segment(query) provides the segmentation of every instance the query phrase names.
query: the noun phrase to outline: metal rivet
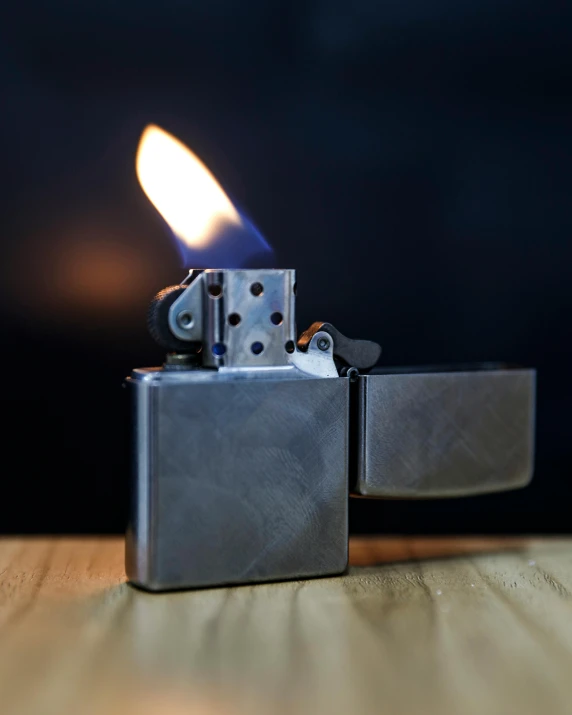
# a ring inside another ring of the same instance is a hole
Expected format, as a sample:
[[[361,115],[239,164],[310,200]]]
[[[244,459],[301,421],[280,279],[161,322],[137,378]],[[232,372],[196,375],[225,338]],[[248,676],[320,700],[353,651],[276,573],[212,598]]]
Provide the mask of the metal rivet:
[[[177,316],[177,322],[179,326],[183,329],[191,329],[193,322],[193,318],[192,314],[188,311],[181,311]]]
[[[322,351],[326,351],[328,350],[330,346],[330,342],[327,338],[323,337],[317,341],[317,347]]]

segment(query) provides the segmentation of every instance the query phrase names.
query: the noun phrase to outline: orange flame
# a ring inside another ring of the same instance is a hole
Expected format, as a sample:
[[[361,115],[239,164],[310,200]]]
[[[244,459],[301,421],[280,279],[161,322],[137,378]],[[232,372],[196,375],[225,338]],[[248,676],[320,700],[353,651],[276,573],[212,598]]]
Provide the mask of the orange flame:
[[[216,234],[220,226],[229,223],[241,225],[241,217],[224,191],[212,174],[191,150],[172,135],[155,125],[148,125],[142,134],[136,155],[136,172],[143,190],[180,240],[192,248],[201,248],[207,245]]]

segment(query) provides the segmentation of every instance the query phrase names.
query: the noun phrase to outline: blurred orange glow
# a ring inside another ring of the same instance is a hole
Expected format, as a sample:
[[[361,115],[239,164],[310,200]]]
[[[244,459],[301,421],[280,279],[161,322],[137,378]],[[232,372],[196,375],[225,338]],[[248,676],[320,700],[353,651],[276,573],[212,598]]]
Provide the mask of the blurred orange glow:
[[[202,162],[180,141],[156,125],[148,125],[141,136],[136,157],[136,169],[139,182],[148,197],[179,239],[192,249],[206,246],[215,235],[221,224],[233,223],[238,225],[242,223],[240,216],[223,189]]]
[[[76,223],[46,229],[42,235],[23,244],[13,258],[14,271],[2,285],[3,301],[16,315],[23,316],[34,315],[36,324],[47,327],[56,323],[77,323],[83,334],[102,337],[101,328],[110,331],[135,329],[138,320],[144,321],[144,308],[149,297],[167,280],[172,269],[167,256],[162,261],[162,253],[145,240],[96,217],[87,216]],[[20,278],[26,274],[26,281]]]
[[[92,243],[71,244],[59,258],[53,277],[53,287],[62,297],[79,305],[83,311],[92,307],[101,310],[116,310],[134,303],[139,296],[135,285],[145,273],[145,264],[143,258],[134,250],[119,244],[99,240]]]

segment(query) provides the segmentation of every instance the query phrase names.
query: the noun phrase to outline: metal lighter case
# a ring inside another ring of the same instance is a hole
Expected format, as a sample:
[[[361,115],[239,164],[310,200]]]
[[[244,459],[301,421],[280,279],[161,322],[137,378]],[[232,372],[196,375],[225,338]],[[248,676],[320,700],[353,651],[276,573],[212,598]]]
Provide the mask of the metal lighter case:
[[[327,323],[316,323],[296,341],[294,313],[296,285],[294,270],[210,270],[194,273],[190,282],[161,291],[150,309],[150,332],[170,354],[163,368],[135,369],[130,377],[134,415],[134,478],[126,551],[127,575],[134,584],[153,591],[330,575],[344,572],[348,562],[348,496],[425,498],[467,495],[522,487],[531,480],[533,465],[535,400],[535,371],[485,366],[468,370],[401,370],[365,373],[377,362],[381,349],[374,342],[349,340]]]

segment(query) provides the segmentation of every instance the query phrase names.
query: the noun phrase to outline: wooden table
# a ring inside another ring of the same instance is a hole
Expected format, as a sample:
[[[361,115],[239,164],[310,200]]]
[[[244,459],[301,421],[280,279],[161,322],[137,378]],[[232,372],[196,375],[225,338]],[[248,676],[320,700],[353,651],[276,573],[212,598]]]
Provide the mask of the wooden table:
[[[156,715],[262,713],[385,713],[457,715],[526,714],[554,715],[572,712],[572,540],[417,539],[352,539],[352,568],[344,577],[246,587],[155,595],[137,591],[125,583],[122,539],[0,539],[0,714],[88,714]]]

